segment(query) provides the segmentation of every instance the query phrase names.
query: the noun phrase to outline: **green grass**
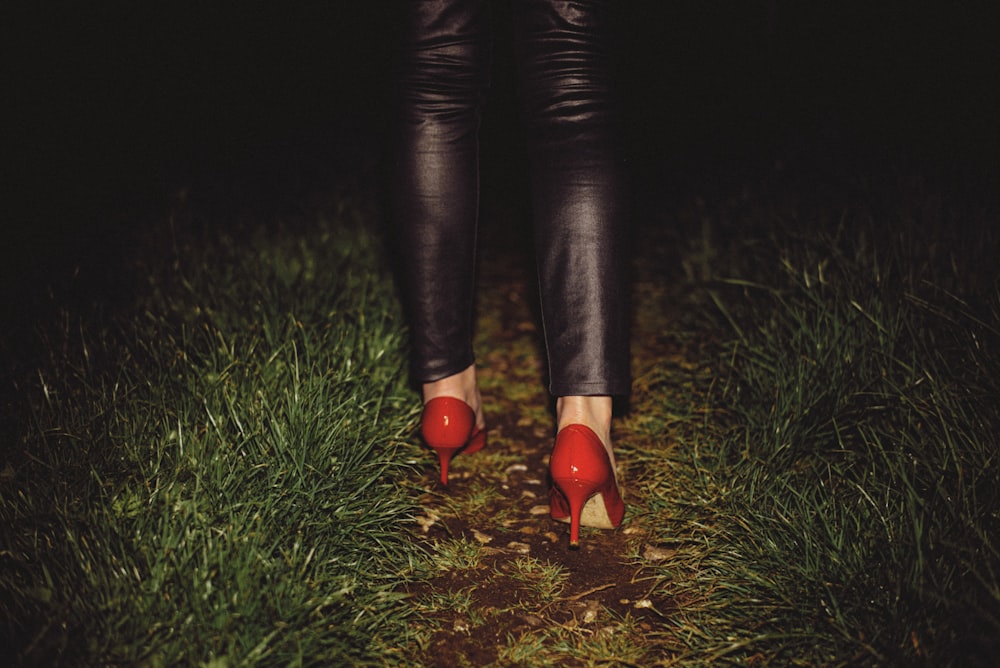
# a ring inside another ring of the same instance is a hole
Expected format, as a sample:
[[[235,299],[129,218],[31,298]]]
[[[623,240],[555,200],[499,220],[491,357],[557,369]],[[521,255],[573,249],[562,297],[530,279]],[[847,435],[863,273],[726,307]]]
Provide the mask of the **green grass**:
[[[753,618],[727,613],[733,626],[756,629],[725,654],[804,660],[808,662],[939,663],[962,662],[987,655],[1000,631],[1000,353],[1000,303],[995,285],[997,240],[983,220],[964,220],[965,230],[943,221],[900,220],[888,230],[850,216],[808,234],[778,223],[770,235],[740,246],[733,274],[712,292],[720,327],[727,325],[733,335],[721,357],[730,372],[715,389],[716,403],[739,422],[701,461],[715,491],[711,505],[725,555],[718,561],[739,575],[731,580],[738,591],[710,595],[720,600],[747,599]]]
[[[509,638],[499,654],[500,665],[529,665],[630,666],[643,665],[644,659],[648,659],[641,644],[634,640],[643,633],[634,628],[634,620],[629,618],[622,620],[598,618],[594,620],[601,626],[591,629],[582,624],[552,625],[535,633]]]
[[[444,571],[475,569],[479,564],[482,558],[482,545],[475,541],[464,539],[447,539],[434,544],[434,556],[432,562],[437,569]]]
[[[120,314],[86,319],[67,307],[43,332],[49,357],[21,387],[29,415],[0,480],[0,534],[3,544],[2,615],[7,647],[23,663],[274,664],[367,662],[377,655],[375,647],[404,632],[408,609],[394,589],[420,556],[404,532],[415,505],[398,487],[417,408],[405,384],[403,330],[377,237],[349,220],[362,209],[353,201],[339,219],[323,220],[296,233],[255,224],[231,233],[162,232],[140,258],[137,304]]]
[[[551,601],[558,597],[564,589],[568,574],[561,565],[541,561],[531,557],[515,558],[510,575],[513,579],[523,582],[531,587],[540,599],[544,601]]]
[[[23,664],[400,664],[431,648],[437,633],[457,629],[472,644],[485,635],[474,631],[527,609],[543,613],[562,598],[573,573],[548,558],[502,555],[468,538],[414,540],[420,497],[427,494],[413,465],[433,481],[433,458],[413,440],[419,402],[405,380],[405,332],[368,201],[343,195],[325,215],[306,222],[257,221],[217,230],[165,225],[152,231],[122,280],[134,281],[134,301],[117,305],[59,300],[36,334],[43,359],[14,365],[0,474],[0,613],[6,658]],[[590,622],[548,624],[489,643],[501,663],[575,662],[584,665],[763,663],[846,664],[960,664],[992,658],[1000,627],[1000,313],[998,241],[986,213],[919,189],[892,194],[869,208],[822,204],[814,215],[803,205],[722,197],[673,214],[687,229],[677,266],[662,267],[673,251],[650,228],[637,260],[633,411],[615,426],[629,507],[618,581],[640,582],[653,618],[593,608]],[[480,351],[485,364],[508,365],[483,389],[486,401],[536,399],[541,366],[533,343],[520,340]],[[476,522],[498,498],[498,490],[474,474],[442,506]],[[499,437],[482,459],[461,464],[501,471],[515,460]],[[482,602],[489,585],[501,586],[524,603],[490,610]],[[551,417],[542,405],[524,407],[525,420],[546,429]],[[414,586],[421,595],[407,601],[400,591],[437,577],[448,589]]]

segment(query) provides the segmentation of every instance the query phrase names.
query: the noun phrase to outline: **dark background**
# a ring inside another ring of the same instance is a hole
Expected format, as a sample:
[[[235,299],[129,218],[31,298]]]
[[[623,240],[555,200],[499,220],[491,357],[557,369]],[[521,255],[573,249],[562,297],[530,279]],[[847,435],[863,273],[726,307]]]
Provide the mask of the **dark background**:
[[[376,177],[382,159],[400,2],[380,0],[312,3],[7,3],[2,11],[4,91],[2,142],[7,281],[27,263],[44,262],[50,245],[69,238],[72,246],[110,243],[122,225],[136,224],[138,209],[162,207],[178,184],[222,182],[243,177],[264,186],[328,175]],[[809,164],[819,175],[902,161],[923,169],[958,169],[989,188],[998,145],[996,31],[986,3],[834,2],[686,2],[618,0],[619,68],[634,173],[639,191],[676,192],[695,187],[699,180],[733,178],[776,164]],[[483,131],[486,191],[522,192],[514,82],[510,60],[508,8],[502,1],[496,8],[497,40],[494,85]]]

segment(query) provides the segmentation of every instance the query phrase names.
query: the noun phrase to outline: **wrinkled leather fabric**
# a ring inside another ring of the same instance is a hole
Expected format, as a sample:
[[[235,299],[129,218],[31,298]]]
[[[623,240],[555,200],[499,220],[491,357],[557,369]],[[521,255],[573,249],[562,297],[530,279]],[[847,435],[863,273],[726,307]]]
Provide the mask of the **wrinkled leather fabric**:
[[[628,337],[628,236],[627,188],[609,58],[609,2],[511,0],[521,110],[528,151],[535,249],[552,395],[626,395],[630,388]],[[477,220],[479,201],[478,129],[489,77],[493,28],[488,0],[409,1],[397,87],[396,140],[390,177],[402,296],[411,331],[413,374],[418,382],[430,382],[461,371],[473,363],[472,328]]]

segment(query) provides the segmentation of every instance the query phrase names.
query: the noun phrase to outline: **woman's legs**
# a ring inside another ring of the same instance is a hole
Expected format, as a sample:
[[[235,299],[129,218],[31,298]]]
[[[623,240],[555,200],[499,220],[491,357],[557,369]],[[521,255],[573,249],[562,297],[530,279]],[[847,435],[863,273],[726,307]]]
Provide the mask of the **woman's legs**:
[[[628,333],[628,214],[624,164],[619,143],[618,115],[611,84],[609,1],[515,0],[514,10],[523,115],[528,138],[537,259],[546,345],[549,359],[550,390],[557,398],[559,428],[575,422],[590,426],[610,449],[611,395],[628,395],[630,388]]]
[[[551,391],[557,398],[559,427],[572,422],[588,425],[609,445],[611,396],[629,393],[627,241],[624,171],[618,143],[617,116],[610,83],[608,2],[515,0],[514,7],[524,120],[528,134],[537,256]],[[488,81],[489,56],[488,11],[485,0],[442,0],[409,3],[399,94],[398,152],[392,175],[393,204],[401,264],[401,289],[413,336],[413,370],[427,400],[439,396],[457,396],[471,405],[482,423],[471,345],[474,261],[478,202],[478,132],[481,101]]]
[[[391,183],[403,301],[412,334],[412,373],[422,385],[424,403],[440,395],[462,398],[476,413],[478,426],[483,426],[472,348],[474,272],[479,183],[478,134],[482,99],[488,83],[490,54],[489,13],[485,0],[409,1],[399,77],[396,158],[392,168]]]

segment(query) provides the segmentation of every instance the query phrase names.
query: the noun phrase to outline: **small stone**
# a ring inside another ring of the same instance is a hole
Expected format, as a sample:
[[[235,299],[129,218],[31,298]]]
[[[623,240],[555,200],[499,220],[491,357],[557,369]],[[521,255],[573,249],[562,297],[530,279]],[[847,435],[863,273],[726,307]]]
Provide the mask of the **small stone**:
[[[521,495],[522,498],[536,499],[537,495],[533,492],[529,490],[522,490]]]
[[[643,599],[635,602],[634,607],[640,609],[649,608],[653,607],[652,601],[648,599]]]
[[[544,534],[545,537],[549,539],[553,543],[558,543],[560,539],[558,535],[554,532],[550,531]]]
[[[529,511],[529,515],[540,515],[549,514],[550,510],[549,505],[534,505]]]
[[[505,473],[509,475],[510,474],[516,472],[522,472],[527,471],[527,466],[524,464],[512,464],[505,469]]]
[[[473,534],[475,539],[480,543],[484,545],[490,543],[494,538],[477,530],[473,529]]]

